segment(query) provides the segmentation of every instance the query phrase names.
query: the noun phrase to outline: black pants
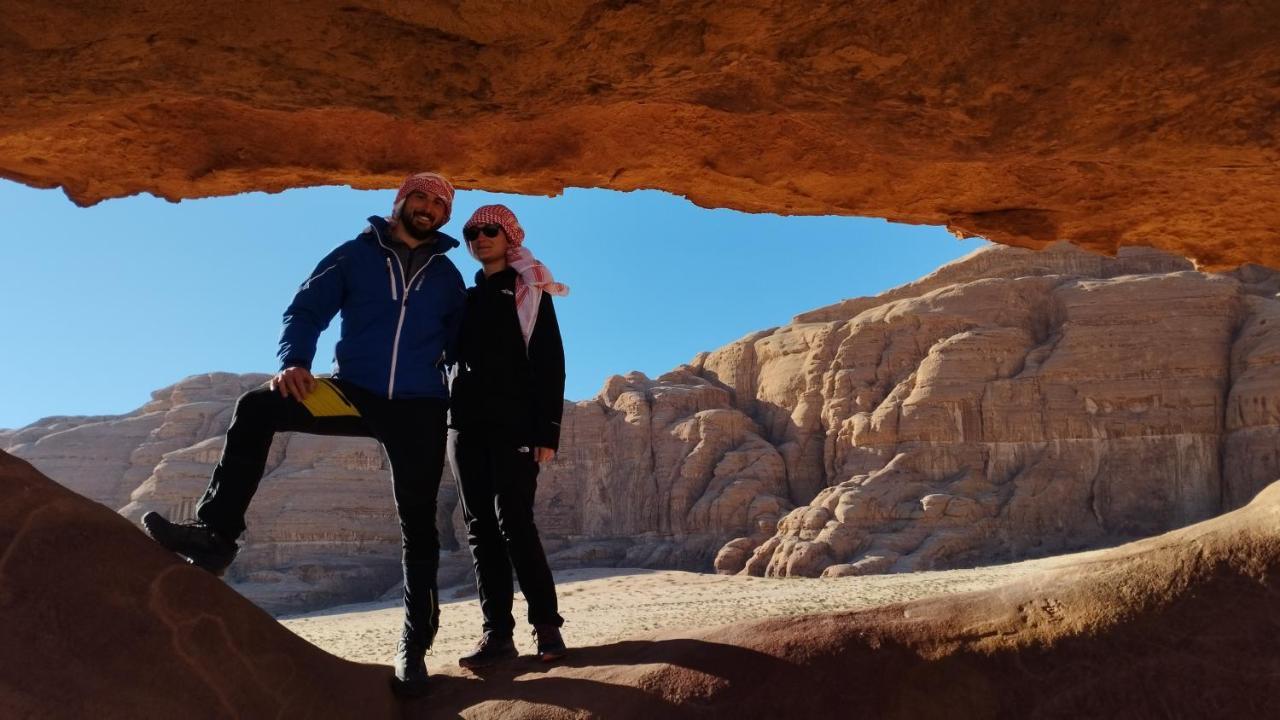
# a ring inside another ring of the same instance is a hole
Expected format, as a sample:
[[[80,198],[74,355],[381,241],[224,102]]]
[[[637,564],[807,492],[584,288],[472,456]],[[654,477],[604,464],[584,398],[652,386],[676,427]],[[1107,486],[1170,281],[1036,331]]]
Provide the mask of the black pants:
[[[512,568],[528,604],[528,619],[531,624],[562,626],[563,620],[559,614],[554,582],[533,518],[533,507],[539,467],[533,458],[532,449],[504,439],[506,433],[483,427],[449,431],[449,461],[458,483],[473,561],[485,631],[509,636],[514,632]]]
[[[404,575],[405,633],[413,643],[429,648],[438,628],[439,610],[436,581],[439,561],[439,541],[436,525],[436,505],[445,452],[447,401],[440,399],[387,399],[336,379],[335,383],[362,415],[314,418],[301,403],[262,386],[239,397],[220,460],[197,507],[197,517],[229,538],[237,538],[245,529],[245,514],[261,480],[274,433],[290,431],[333,436],[373,437],[381,443],[391,466],[394,497],[402,534],[402,563]]]

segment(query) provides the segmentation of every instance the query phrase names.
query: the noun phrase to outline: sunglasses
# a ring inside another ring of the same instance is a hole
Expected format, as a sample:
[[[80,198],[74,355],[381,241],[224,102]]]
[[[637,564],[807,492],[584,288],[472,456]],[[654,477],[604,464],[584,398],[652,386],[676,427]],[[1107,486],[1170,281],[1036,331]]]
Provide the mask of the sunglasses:
[[[481,232],[487,237],[491,238],[496,237],[502,229],[500,225],[494,224],[486,224],[486,225],[466,227],[463,231],[463,235],[467,242],[475,241]]]

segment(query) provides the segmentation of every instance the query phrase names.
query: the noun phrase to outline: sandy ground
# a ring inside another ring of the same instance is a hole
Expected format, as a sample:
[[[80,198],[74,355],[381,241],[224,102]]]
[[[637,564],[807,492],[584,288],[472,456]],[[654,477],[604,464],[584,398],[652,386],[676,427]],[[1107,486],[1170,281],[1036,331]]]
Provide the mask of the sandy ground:
[[[936,595],[987,589],[1034,573],[1056,559],[1050,558],[1007,565],[946,571],[823,579],[778,579],[619,568],[565,570],[556,573],[561,615],[565,617],[564,636],[570,646],[598,645],[652,632],[704,627],[757,618],[859,609]],[[283,625],[328,652],[353,661],[390,664],[401,626],[402,610],[397,601],[336,607],[312,614],[280,618]],[[470,651],[480,634],[481,617],[472,587],[460,587],[442,591],[441,627],[428,666],[455,665],[458,657]],[[533,644],[523,617],[527,607],[517,591],[514,614],[519,624],[515,640],[522,653],[532,652]]]

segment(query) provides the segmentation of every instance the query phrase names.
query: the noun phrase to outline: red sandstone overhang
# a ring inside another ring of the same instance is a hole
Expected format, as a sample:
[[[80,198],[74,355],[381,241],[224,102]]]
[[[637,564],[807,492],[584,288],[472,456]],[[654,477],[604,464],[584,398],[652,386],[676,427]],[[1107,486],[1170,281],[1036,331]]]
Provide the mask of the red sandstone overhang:
[[[1058,238],[1108,253],[1123,245],[1151,245],[1193,257],[1207,269],[1256,262],[1280,268],[1280,6],[1275,0],[1202,2],[993,0],[988,2],[788,2],[699,4],[668,2],[267,2],[72,4],[7,0],[0,22],[0,175],[37,187],[61,187],[80,205],[145,191],[171,199],[328,184],[391,188],[410,170],[438,168],[466,188],[553,195],[566,187],[661,188],[704,205],[762,212],[877,216],[908,223],[945,224],[955,232],[1033,248]]]

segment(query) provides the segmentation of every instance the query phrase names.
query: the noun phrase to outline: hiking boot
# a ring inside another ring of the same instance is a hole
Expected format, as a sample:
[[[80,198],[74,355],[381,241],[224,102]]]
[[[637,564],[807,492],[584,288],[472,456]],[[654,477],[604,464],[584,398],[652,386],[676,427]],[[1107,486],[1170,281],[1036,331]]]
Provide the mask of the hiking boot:
[[[394,676],[392,680],[393,691],[400,695],[411,697],[423,696],[429,689],[429,679],[425,662],[426,646],[402,637],[398,643],[394,664]]]
[[[163,547],[185,557],[193,564],[219,577],[223,575],[238,553],[239,546],[200,520],[173,523],[154,511],[145,514],[141,520],[147,534]]]
[[[567,653],[567,649],[558,627],[554,625],[534,625],[533,635],[537,648],[537,654],[542,662],[552,662],[564,658]]]
[[[487,630],[472,653],[459,658],[459,666],[470,669],[486,667],[518,657],[518,652],[513,642],[511,635],[499,635]]]

